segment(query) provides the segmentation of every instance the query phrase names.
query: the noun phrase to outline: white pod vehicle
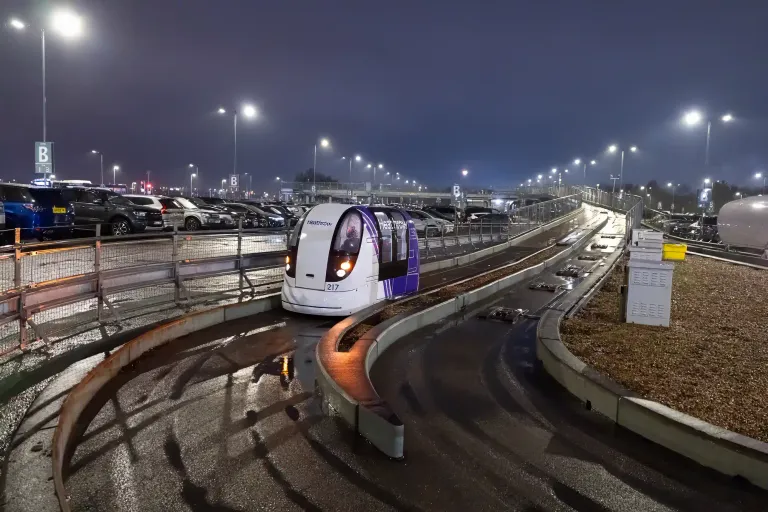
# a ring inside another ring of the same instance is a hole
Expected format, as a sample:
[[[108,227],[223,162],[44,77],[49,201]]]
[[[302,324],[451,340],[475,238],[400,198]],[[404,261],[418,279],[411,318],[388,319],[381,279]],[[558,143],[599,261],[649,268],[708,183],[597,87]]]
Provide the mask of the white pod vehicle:
[[[738,247],[754,249],[764,251],[768,250],[768,196],[752,196],[726,203],[720,210],[718,217],[718,234],[723,244],[729,247]]]
[[[335,204],[328,203],[315,206],[299,220],[289,240],[289,253],[286,260],[281,296],[283,308],[300,313],[333,316],[347,316],[382,300],[416,293],[419,285],[419,251],[416,230],[408,214],[396,208]]]

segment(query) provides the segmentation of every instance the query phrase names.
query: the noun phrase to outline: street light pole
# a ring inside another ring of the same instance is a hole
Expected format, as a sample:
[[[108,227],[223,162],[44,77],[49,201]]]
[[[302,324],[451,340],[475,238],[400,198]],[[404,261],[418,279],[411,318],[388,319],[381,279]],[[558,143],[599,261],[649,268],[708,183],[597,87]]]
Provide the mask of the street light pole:
[[[119,166],[115,165],[113,167],[113,186],[117,185],[116,184],[116,173],[119,169]]]
[[[197,177],[195,173],[191,173],[190,176],[190,197],[193,197],[193,178]]]
[[[708,168],[709,162],[710,141],[711,135],[711,120],[708,120],[707,126],[707,130],[705,150],[705,169]]]
[[[41,37],[42,59],[42,90],[43,120],[43,142],[47,142],[47,109],[46,86],[46,53],[45,34],[45,30],[41,28]]]

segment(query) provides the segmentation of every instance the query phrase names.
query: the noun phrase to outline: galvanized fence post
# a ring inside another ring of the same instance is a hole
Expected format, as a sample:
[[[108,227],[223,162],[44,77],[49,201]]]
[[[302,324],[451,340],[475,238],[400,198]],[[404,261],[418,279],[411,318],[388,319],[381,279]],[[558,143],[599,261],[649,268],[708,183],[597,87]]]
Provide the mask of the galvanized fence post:
[[[172,239],[172,259],[174,271],[174,302],[178,304],[180,300],[181,285],[180,270],[179,250],[178,229],[178,225],[174,223]]]
[[[97,319],[100,324],[102,322],[103,300],[102,280],[100,268],[101,264],[101,249],[102,245],[101,236],[101,224],[97,224],[95,234],[96,238],[94,247],[95,251],[94,256],[94,266],[93,270],[96,275],[97,293]]]
[[[484,241],[483,238],[483,220],[481,216],[480,223],[480,244],[482,245]]]
[[[16,290],[20,292],[18,308],[19,314],[19,345],[21,350],[25,349],[27,344],[26,321],[24,299],[24,295],[21,290],[22,276],[22,255],[21,251],[20,228],[15,228],[14,233],[14,286]]]
[[[243,235],[242,230],[242,218],[238,218],[237,243],[237,254],[238,264],[239,286],[238,290],[240,295],[242,296],[243,292],[244,272],[243,268],[242,251],[242,239]]]
[[[443,253],[444,255],[446,251],[445,238],[445,224],[441,224],[441,243],[443,251]]]

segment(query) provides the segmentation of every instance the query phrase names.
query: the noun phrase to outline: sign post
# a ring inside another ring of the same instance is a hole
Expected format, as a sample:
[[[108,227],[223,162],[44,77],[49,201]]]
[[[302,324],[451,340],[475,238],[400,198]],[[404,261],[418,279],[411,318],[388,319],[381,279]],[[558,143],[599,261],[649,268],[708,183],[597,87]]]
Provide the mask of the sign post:
[[[35,142],[35,174],[53,174],[54,170],[54,163],[53,142]]]

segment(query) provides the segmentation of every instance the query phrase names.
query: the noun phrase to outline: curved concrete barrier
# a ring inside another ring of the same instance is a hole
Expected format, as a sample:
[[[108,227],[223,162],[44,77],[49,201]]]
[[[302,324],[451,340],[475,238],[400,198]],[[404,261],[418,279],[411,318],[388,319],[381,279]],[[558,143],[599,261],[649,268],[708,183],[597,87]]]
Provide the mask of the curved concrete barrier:
[[[587,365],[568,350],[561,340],[559,330],[560,322],[566,312],[582,306],[585,293],[593,294],[620,256],[618,250],[606,264],[581,284],[567,296],[559,310],[550,310],[543,315],[539,323],[536,344],[537,357],[546,371],[568,391],[590,407],[625,428],[703,465],[730,476],[741,476],[761,488],[768,489],[768,443],[764,443],[713,425],[653,401],[644,399],[629,391]]]
[[[170,341],[211,326],[280,307],[280,294],[276,293],[258,299],[222,306],[192,314],[169,322],[153,329],[128,342],[89,372],[83,380],[72,389],[60,410],[58,422],[53,439],[52,451],[53,477],[56,494],[62,511],[70,512],[69,499],[63,479],[63,469],[66,458],[69,454],[68,449],[72,447],[72,436],[76,431],[76,424],[84,409],[98,391],[120,372],[125,367],[147,352]]]
[[[400,338],[423,327],[439,321],[537,274],[545,268],[558,264],[582,247],[608,222],[606,218],[596,220],[582,238],[563,251],[543,262],[415,313],[403,313],[374,326],[356,341],[349,352],[338,352],[337,347],[339,342],[347,332],[381,309],[363,312],[347,318],[332,328],[318,343],[316,360],[319,368],[317,381],[325,403],[332,408],[352,427],[386,455],[398,459],[403,457],[404,437],[404,426],[401,420],[379,396],[371,383],[369,372],[378,357]],[[469,281],[499,269],[495,269],[461,281]],[[540,251],[509,265],[514,265],[534,256]]]

